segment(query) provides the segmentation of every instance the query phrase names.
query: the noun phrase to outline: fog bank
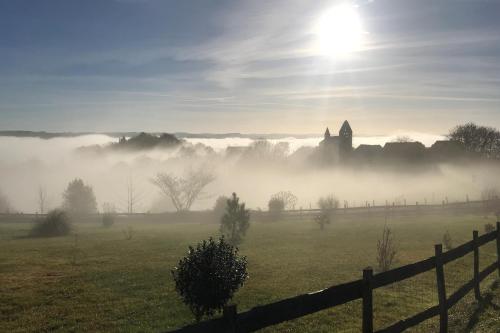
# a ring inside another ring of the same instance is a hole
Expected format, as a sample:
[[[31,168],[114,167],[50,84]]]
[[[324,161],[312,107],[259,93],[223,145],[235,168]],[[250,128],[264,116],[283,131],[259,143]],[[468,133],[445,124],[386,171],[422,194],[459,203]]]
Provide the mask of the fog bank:
[[[9,200],[14,209],[25,213],[38,211],[37,190],[41,185],[48,194],[48,206],[54,208],[61,204],[61,195],[70,180],[78,177],[93,186],[100,210],[103,203],[112,203],[121,211],[125,211],[128,185],[131,180],[139,198],[135,209],[140,212],[173,210],[171,204],[162,198],[158,190],[149,180],[159,172],[168,172],[180,175],[187,170],[201,167],[212,171],[217,179],[206,188],[203,198],[193,205],[193,209],[206,209],[211,207],[218,196],[236,192],[250,208],[267,209],[267,202],[273,193],[286,190],[292,191],[298,198],[297,208],[315,207],[319,197],[332,193],[342,202],[346,199],[351,205],[361,205],[367,202],[378,204],[406,199],[408,203],[440,203],[446,197],[451,201],[464,201],[467,194],[471,199],[478,199],[483,188],[494,184],[499,167],[492,165],[459,166],[442,164],[419,171],[400,171],[364,168],[317,168],[308,164],[307,159],[287,158],[279,161],[249,160],[244,161],[237,157],[224,157],[225,148],[229,146],[247,146],[254,140],[242,138],[204,139],[186,139],[187,145],[201,143],[213,148],[215,152],[209,155],[196,152],[188,154],[180,149],[133,152],[108,152],[99,154],[84,154],[76,152],[77,147],[107,144],[118,140],[105,135],[87,135],[78,137],[51,139],[0,137],[0,190]],[[381,144],[402,135],[421,141],[428,146],[441,137],[429,135],[412,135],[398,133],[392,136],[368,137],[354,137],[355,146],[362,143]],[[285,138],[281,140],[268,140],[273,143],[288,142],[291,154],[301,146],[316,147],[321,137],[303,139]]]

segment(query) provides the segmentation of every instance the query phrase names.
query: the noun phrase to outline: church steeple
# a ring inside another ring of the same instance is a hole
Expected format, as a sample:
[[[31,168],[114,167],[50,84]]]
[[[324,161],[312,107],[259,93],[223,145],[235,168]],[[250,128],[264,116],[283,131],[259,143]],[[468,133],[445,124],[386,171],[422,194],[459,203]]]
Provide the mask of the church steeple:
[[[339,131],[339,136],[349,138],[347,137],[352,137],[352,130],[347,120],[345,120]]]
[[[324,136],[325,140],[326,139],[331,137],[330,132],[327,126]]]
[[[339,131],[340,144],[341,152],[343,153],[347,153],[352,151],[352,140],[353,132],[347,120],[345,120]]]

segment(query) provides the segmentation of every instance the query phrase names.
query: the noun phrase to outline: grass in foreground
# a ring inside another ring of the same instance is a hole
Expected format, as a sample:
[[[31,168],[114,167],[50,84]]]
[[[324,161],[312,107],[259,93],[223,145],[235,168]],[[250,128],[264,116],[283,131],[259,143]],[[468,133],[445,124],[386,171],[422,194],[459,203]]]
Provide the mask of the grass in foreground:
[[[0,223],[0,332],[69,331],[93,331],[154,332],[171,330],[193,322],[192,316],[176,294],[170,270],[187,251],[187,246],[217,234],[218,225],[181,224],[152,224],[134,223],[133,237],[127,241],[122,232],[128,225],[119,221],[109,229],[96,224],[78,224],[74,234],[66,237],[38,239],[22,238],[29,233],[30,225],[26,223]],[[312,222],[254,223],[239,251],[248,257],[250,278],[234,299],[240,311],[263,304],[360,278],[364,267],[376,265],[375,255],[376,244],[385,223],[384,219],[359,217],[359,219],[339,220],[322,231]],[[456,246],[471,239],[473,228],[483,232],[483,224],[494,221],[478,216],[427,216],[390,219],[387,223],[395,232],[399,249],[397,266],[417,261],[433,255],[433,245],[440,242],[445,231],[449,230]],[[375,329],[381,328],[436,304],[435,276],[432,272],[375,291]],[[342,306],[269,328],[264,332],[359,332],[361,325],[361,303],[357,301]],[[472,277],[471,255],[446,266],[447,292],[451,293]],[[494,244],[481,248],[481,269],[497,259]],[[436,331],[437,320],[432,319],[414,331]],[[461,317],[462,311],[458,305],[454,317]],[[464,323],[457,321],[455,330],[459,331]],[[481,285],[486,291],[487,282]]]

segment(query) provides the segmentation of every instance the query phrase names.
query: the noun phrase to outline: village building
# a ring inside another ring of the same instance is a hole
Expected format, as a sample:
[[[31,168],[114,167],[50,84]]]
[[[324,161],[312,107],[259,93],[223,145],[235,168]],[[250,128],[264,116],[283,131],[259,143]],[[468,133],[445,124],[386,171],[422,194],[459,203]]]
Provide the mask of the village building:
[[[319,144],[319,152],[322,161],[328,164],[332,164],[345,162],[349,160],[361,162],[374,162],[393,161],[408,162],[441,161],[454,159],[464,155],[465,151],[463,144],[457,141],[447,140],[440,140],[435,142],[432,146],[428,148],[422,143],[417,141],[399,142],[387,142],[384,146],[376,145],[361,144],[354,150],[352,144],[353,132],[347,119],[342,125],[337,136],[331,135],[329,128],[326,129],[323,140]]]
[[[353,150],[352,146],[352,142],[353,132],[347,120],[342,124],[342,125],[339,131],[339,136],[332,136],[328,128],[326,130],[324,135],[324,139],[320,142],[319,146],[323,157],[326,162],[339,162],[345,160],[349,157]]]
[[[464,145],[457,141],[447,140],[438,140],[429,148],[429,152],[432,158],[436,160],[447,160],[456,158],[465,155],[465,150]]]

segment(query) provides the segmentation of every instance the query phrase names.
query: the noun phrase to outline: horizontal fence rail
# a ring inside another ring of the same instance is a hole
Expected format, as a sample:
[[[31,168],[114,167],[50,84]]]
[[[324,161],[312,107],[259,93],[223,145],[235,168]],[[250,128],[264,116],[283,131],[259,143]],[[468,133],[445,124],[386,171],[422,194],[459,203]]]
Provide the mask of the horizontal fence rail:
[[[376,206],[369,205],[357,207],[349,207],[333,209],[331,213],[340,216],[357,216],[361,215],[374,216],[411,216],[415,215],[448,214],[480,214],[500,211],[500,201],[496,200],[486,200],[484,201],[472,201],[437,204],[415,204],[401,205],[391,204]],[[310,220],[322,212],[320,209],[301,209],[297,210],[287,210],[283,211],[278,214],[267,211],[252,211],[252,219],[257,220],[269,220],[278,218],[284,220]]]
[[[374,216],[404,216],[438,214],[444,213],[448,214],[480,214],[500,211],[500,200],[494,200],[454,202],[438,204],[414,204],[402,205],[398,204],[374,205],[367,205],[355,207],[342,207],[332,210],[331,213],[339,216],[357,216],[361,215]],[[129,219],[137,219],[154,222],[187,222],[200,223],[211,221],[216,223],[220,222],[220,217],[212,216],[214,211],[208,210],[201,210],[197,211],[189,211],[154,213],[147,212],[135,213],[116,212],[116,216],[120,218]],[[319,209],[294,209],[281,211],[278,215],[269,211],[257,210],[251,210],[251,215],[253,221],[258,220],[266,221],[278,218],[284,220],[311,220],[323,211]],[[11,221],[24,221],[43,217],[47,214],[25,213],[11,213],[0,212],[0,221],[6,220]],[[83,216],[88,220],[100,218],[102,214],[96,213]]]
[[[224,308],[222,317],[190,325],[170,332],[178,333],[221,332],[252,332],[270,326],[301,317],[326,309],[338,306],[359,299],[363,300],[363,333],[373,333],[373,290],[382,287],[404,280],[434,269],[436,274],[439,304],[374,332],[381,333],[401,332],[435,316],[440,316],[440,333],[448,332],[448,310],[461,300],[470,291],[475,290],[476,300],[480,299],[479,283],[497,270],[500,276],[500,222],[497,222],[495,231],[479,236],[477,231],[473,231],[473,240],[443,253],[441,244],[435,245],[435,256],[427,259],[373,275],[372,268],[363,270],[363,279],[338,285],[312,293],[297,296],[254,308],[244,312],[238,313],[235,304]],[[444,265],[470,253],[474,253],[474,276],[472,280],[466,283],[448,297],[446,296],[445,283]],[[479,272],[479,247],[496,240],[497,260]]]

